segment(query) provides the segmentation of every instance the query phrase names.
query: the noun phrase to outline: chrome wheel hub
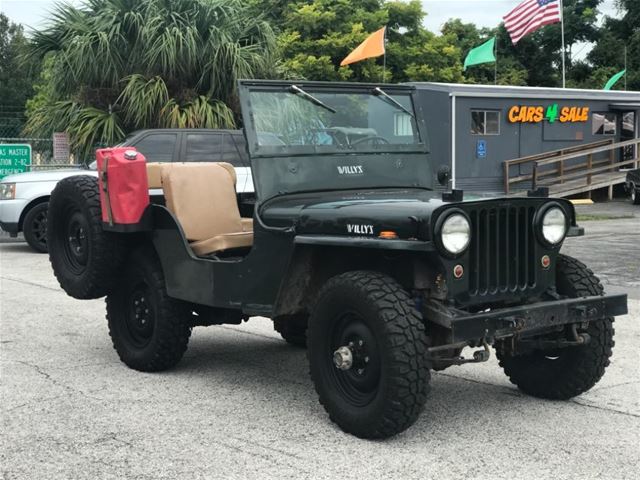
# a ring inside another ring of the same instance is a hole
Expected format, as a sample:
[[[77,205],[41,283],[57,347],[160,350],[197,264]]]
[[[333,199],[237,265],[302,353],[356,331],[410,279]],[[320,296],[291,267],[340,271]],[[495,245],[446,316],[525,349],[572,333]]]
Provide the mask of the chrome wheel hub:
[[[333,360],[334,364],[338,369],[343,370],[349,370],[353,365],[353,354],[350,348],[346,346],[342,346],[335,351],[333,355]]]

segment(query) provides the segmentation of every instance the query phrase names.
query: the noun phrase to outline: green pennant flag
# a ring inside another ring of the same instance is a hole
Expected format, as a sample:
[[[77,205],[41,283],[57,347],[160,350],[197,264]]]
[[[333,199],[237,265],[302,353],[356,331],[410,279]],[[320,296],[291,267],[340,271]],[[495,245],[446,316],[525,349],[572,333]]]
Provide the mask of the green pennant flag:
[[[626,73],[626,69],[625,69],[611,77],[604,87],[603,89],[606,90],[611,90],[611,89]]]
[[[483,44],[471,50],[467,56],[464,63],[464,70],[466,71],[467,67],[480,64],[487,63],[491,63],[497,61],[494,53],[496,37],[489,40]]]

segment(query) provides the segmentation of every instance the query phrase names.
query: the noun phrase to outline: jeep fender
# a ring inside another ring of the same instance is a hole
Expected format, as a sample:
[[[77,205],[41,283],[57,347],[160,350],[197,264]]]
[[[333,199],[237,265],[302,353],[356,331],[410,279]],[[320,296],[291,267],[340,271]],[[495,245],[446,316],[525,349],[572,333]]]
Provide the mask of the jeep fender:
[[[359,270],[373,270],[387,274],[394,278],[407,289],[427,289],[432,285],[435,273],[438,269],[435,248],[431,242],[425,242],[402,240],[386,240],[375,238],[329,236],[318,235],[297,235],[294,240],[294,247],[288,267],[281,283],[274,309],[273,317],[293,315],[308,315],[316,301],[315,296],[325,282],[334,276],[348,271]]]

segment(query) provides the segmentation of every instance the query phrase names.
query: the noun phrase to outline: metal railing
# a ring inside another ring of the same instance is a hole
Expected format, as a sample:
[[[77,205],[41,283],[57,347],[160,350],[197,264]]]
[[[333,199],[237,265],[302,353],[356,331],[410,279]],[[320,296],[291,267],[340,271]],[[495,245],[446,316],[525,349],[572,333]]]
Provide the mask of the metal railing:
[[[616,143],[611,139],[543,153],[503,162],[504,174],[504,187],[506,195],[513,193],[513,185],[530,181],[531,189],[535,190],[540,187],[555,187],[559,189],[565,184],[568,190],[578,190],[589,187],[594,184],[593,180],[599,175],[616,172],[621,167],[637,168],[640,164],[637,153],[640,149],[640,138]],[[616,162],[616,150],[630,147],[636,151],[635,158],[621,162]],[[528,163],[531,167],[531,173],[511,176],[511,169]],[[594,158],[597,154],[608,154],[607,158]],[[584,183],[579,182],[581,178],[585,179]],[[585,159],[577,163],[577,159]]]
[[[636,153],[635,158],[619,162],[615,162],[615,153],[617,149],[633,146],[637,152],[640,145],[640,138],[622,142],[614,143],[610,145],[591,148],[580,152],[567,154],[554,158],[539,160],[534,163],[532,177],[532,190],[542,187],[552,187],[561,184],[572,184],[566,188],[574,190],[584,187],[592,186],[596,177],[600,174],[617,172],[621,167],[638,168],[640,161]],[[540,175],[542,167],[558,164],[556,168],[560,173],[556,176],[546,180],[541,180]],[[586,156],[586,164],[582,164],[568,173],[564,171],[565,162]],[[602,161],[595,161],[593,156],[600,153],[609,153],[609,159]],[[584,182],[579,181],[584,178]]]

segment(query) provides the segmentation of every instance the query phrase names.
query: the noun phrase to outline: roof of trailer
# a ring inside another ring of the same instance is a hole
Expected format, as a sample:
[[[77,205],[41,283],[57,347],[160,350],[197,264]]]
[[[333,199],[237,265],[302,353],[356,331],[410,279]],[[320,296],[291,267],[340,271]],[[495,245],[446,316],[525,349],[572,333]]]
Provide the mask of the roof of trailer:
[[[530,98],[553,99],[598,100],[604,101],[640,103],[640,91],[614,91],[579,89],[568,89],[545,87],[530,87],[483,85],[458,84],[427,82],[412,82],[408,84],[414,86],[419,90],[428,90],[448,93],[453,96],[464,97],[509,98]]]
[[[343,82],[329,81],[285,80],[264,80],[260,79],[254,80],[244,79],[239,81],[240,86],[255,87],[272,87],[279,88],[294,85],[302,87],[330,89],[361,89],[378,87],[391,89],[412,90],[413,86],[409,84],[392,84],[380,82],[376,83]]]

